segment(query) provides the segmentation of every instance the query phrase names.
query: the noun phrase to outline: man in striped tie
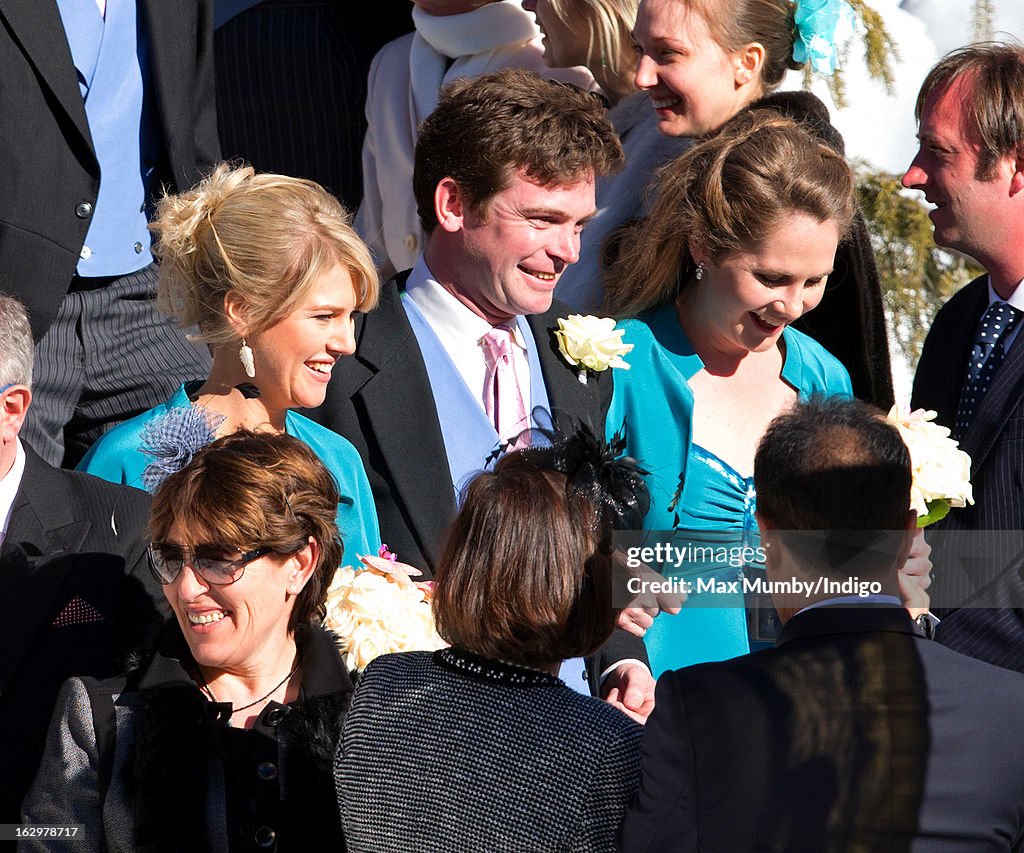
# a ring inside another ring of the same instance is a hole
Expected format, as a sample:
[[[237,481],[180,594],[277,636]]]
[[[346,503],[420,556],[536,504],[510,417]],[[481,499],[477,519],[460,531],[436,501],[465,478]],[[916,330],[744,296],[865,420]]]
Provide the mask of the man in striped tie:
[[[912,406],[935,410],[971,457],[975,505],[955,510],[929,534],[936,571],[931,604],[945,614],[935,637],[955,649],[1005,667],[1024,671],[1024,589],[1019,556],[1024,552],[1024,346],[1018,339],[1024,305],[1024,89],[1024,46],[991,43],[967,46],[944,57],[928,74],[917,100],[920,148],[903,179],[904,186],[922,190],[934,207],[930,214],[937,244],[972,256],[987,272],[951,298],[936,317],[927,338],[915,378]]]

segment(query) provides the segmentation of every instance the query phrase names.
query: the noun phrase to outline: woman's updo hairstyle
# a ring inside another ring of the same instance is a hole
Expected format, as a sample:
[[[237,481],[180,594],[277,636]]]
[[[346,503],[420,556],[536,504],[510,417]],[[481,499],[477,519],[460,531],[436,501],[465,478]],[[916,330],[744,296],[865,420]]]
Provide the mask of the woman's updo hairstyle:
[[[854,178],[844,158],[795,122],[770,110],[744,110],[712,135],[663,168],[658,179],[659,194],[648,218],[631,227],[623,237],[620,254],[607,273],[605,311],[617,317],[631,317],[671,300],[695,270],[688,244],[699,246],[716,261],[761,244],[785,215],[803,212],[819,222],[835,222],[842,238],[849,231],[855,211]]]
[[[285,318],[305,296],[313,284],[338,264],[350,272],[358,297],[358,310],[367,311],[376,305],[380,283],[370,252],[351,227],[349,215],[337,199],[313,181],[269,173],[257,174],[251,167],[223,164],[193,189],[160,199],[151,228],[156,237],[154,252],[161,262],[158,304],[184,327],[199,327],[197,339],[215,346],[233,343],[239,338],[224,316],[224,296],[234,291],[246,305],[247,334],[258,334]]]
[[[733,51],[753,42],[759,42],[766,50],[760,73],[763,93],[767,93],[780,85],[787,71],[802,69],[805,65],[792,59],[796,37],[795,6],[790,0],[678,0],[703,17],[715,41],[727,51]]]

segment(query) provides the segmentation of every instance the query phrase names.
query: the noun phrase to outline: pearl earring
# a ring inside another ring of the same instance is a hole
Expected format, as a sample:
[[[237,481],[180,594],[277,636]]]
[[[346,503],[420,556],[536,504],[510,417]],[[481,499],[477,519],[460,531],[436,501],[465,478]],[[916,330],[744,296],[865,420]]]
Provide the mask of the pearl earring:
[[[253,350],[247,345],[244,336],[241,341],[241,345],[239,351],[239,358],[247,376],[250,378],[254,378],[256,374],[255,370]]]
[[[695,271],[694,276],[696,280],[700,281],[704,278],[705,272],[705,265],[703,262],[699,262],[696,267]]]

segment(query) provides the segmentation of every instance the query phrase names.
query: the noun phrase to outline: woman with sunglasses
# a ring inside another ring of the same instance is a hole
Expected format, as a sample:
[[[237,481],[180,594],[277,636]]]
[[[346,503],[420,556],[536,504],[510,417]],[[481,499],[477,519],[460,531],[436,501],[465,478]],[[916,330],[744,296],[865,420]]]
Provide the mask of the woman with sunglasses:
[[[318,625],[329,583],[342,552],[334,516],[339,496],[332,477],[308,446],[294,437],[242,430],[210,444],[156,490],[150,515],[151,567],[173,612],[157,653],[149,665],[113,680],[70,679],[61,692],[41,767],[23,810],[26,824],[82,824],[76,839],[40,839],[38,849],[99,850],[311,850],[344,849],[333,796],[330,762],[352,691],[351,681],[331,635]]]

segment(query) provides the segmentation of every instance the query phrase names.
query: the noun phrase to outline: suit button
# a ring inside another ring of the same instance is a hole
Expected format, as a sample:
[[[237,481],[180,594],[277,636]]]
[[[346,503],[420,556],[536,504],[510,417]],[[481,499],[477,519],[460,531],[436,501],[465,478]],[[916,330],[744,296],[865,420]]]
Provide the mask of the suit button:
[[[416,251],[418,247],[418,239],[415,233],[411,233],[406,235],[403,242],[406,250],[411,253]]]
[[[83,219],[89,218],[93,211],[93,205],[88,202],[81,202],[75,206],[75,213],[78,218]]]
[[[81,250],[80,255],[81,259],[86,260],[90,258],[92,253],[90,248],[87,246],[83,246]]]
[[[276,841],[276,833],[272,828],[264,826],[258,829],[255,834],[254,839],[258,847],[266,849],[272,848]]]
[[[270,781],[274,779],[278,776],[278,768],[273,762],[262,762],[257,767],[257,774],[260,779],[266,781]]]

